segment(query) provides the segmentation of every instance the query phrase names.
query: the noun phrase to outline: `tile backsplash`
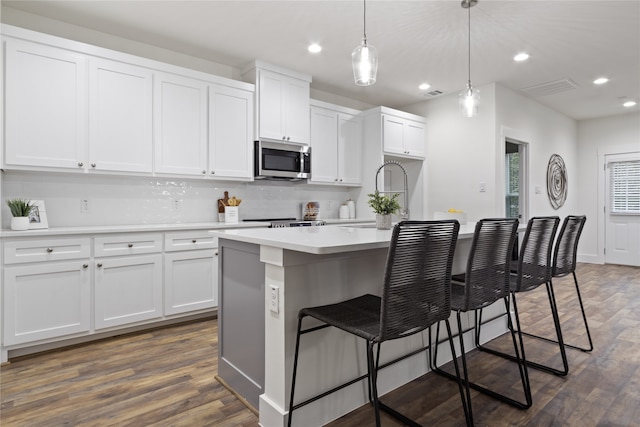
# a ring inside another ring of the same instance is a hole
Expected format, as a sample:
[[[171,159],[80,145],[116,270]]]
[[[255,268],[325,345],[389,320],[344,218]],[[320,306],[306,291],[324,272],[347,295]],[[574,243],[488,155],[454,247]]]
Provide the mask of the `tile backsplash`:
[[[357,189],[338,188],[297,183],[256,182],[248,183],[161,178],[63,174],[7,171],[2,175],[2,228],[9,228],[11,216],[5,203],[6,199],[18,197],[44,201],[50,227],[213,222],[218,221],[217,199],[223,197],[225,191],[242,200],[239,212],[240,220],[247,218],[288,217],[301,217],[301,203],[313,200],[321,203],[321,217],[326,218],[337,218],[340,204],[350,198],[355,198]],[[82,200],[87,200],[88,211],[82,212]]]

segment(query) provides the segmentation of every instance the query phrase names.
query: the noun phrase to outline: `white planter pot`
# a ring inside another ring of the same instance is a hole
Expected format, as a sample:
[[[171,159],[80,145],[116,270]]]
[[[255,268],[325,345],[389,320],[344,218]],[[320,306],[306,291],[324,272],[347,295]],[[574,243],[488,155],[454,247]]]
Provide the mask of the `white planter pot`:
[[[21,231],[28,230],[29,228],[29,218],[27,217],[13,217],[11,221],[11,228],[12,230]]]
[[[382,230],[391,229],[392,227],[392,215],[390,214],[385,215],[377,214],[376,215],[376,228],[379,229],[384,229]]]

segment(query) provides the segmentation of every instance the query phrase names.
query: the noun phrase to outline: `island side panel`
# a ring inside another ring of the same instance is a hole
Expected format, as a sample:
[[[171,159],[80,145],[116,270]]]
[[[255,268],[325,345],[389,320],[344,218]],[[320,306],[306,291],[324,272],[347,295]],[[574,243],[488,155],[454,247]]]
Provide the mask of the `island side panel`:
[[[297,325],[297,315],[300,308],[338,302],[367,293],[380,295],[387,249],[368,250],[328,255],[317,255],[285,250],[273,247],[261,246],[261,260],[265,262],[266,288],[273,285],[278,287],[280,303],[278,314],[268,310],[269,298],[265,296],[265,345],[265,392],[260,398],[260,424],[265,427],[284,426],[286,422]],[[334,328],[330,328],[302,336],[295,403],[366,373],[366,343]],[[368,402],[366,384],[364,380],[298,410],[294,414],[294,425],[316,426],[324,424]],[[428,366],[425,354],[420,354],[381,372],[379,384],[382,393],[393,389],[427,372]],[[426,341],[426,333],[383,345],[382,359],[387,360],[405,354],[424,345]],[[307,318],[304,325],[312,325],[313,321]]]
[[[239,395],[257,409],[259,404],[259,395],[263,393],[264,377],[264,292],[264,265],[260,260],[260,249],[259,245],[228,240],[219,239],[219,266],[218,351],[218,376]]]

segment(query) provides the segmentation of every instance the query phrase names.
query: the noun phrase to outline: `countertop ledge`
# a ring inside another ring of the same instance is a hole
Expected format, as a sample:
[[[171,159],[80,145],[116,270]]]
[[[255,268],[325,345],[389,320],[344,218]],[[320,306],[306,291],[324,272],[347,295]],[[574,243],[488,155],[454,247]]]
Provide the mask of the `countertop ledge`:
[[[213,222],[205,222],[201,223],[182,223],[160,224],[133,224],[94,226],[60,227],[53,227],[46,229],[38,229],[22,231],[16,231],[8,229],[0,229],[0,238],[21,237],[41,237],[67,235],[119,233],[150,232],[186,231],[199,230],[217,230],[234,229],[257,228],[265,228],[269,226],[269,222],[243,222],[235,223]],[[324,219],[328,225],[345,225],[371,222],[374,220],[368,219],[359,220],[355,219],[346,220],[333,219]]]

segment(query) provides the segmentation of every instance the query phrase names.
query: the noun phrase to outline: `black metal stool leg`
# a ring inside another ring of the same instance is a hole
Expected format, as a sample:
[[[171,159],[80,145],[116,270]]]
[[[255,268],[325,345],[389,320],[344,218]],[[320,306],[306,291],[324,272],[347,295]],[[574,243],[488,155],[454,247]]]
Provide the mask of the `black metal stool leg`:
[[[298,322],[296,341],[295,349],[293,370],[292,377],[292,384],[291,389],[289,406],[288,423],[288,427],[291,427],[292,421],[292,415],[294,404],[294,394],[296,379],[298,358],[299,350],[301,326],[302,324],[302,317],[299,317]]]

